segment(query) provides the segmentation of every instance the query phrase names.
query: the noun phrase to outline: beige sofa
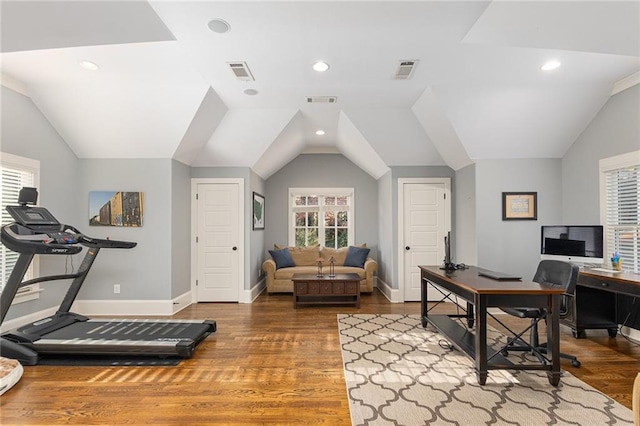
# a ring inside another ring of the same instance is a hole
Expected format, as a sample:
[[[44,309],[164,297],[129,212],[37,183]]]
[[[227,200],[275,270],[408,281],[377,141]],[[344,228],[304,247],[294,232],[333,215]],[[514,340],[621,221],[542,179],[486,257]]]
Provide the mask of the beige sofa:
[[[344,262],[347,255],[348,248],[337,249],[323,248],[318,246],[308,247],[282,247],[275,245],[275,250],[288,249],[295,266],[276,269],[276,262],[272,259],[264,260],[262,268],[266,275],[266,284],[268,293],[288,292],[293,293],[293,283],[291,279],[294,273],[312,274],[316,275],[318,270],[317,261],[319,258],[323,258],[323,274],[329,274],[329,260],[332,256],[335,261],[335,273],[357,273],[362,279],[360,283],[360,289],[361,293],[369,293],[373,291],[374,281],[374,276],[378,266],[376,261],[369,257],[365,260],[363,268],[350,266],[344,266]],[[365,244],[358,247],[366,246]]]

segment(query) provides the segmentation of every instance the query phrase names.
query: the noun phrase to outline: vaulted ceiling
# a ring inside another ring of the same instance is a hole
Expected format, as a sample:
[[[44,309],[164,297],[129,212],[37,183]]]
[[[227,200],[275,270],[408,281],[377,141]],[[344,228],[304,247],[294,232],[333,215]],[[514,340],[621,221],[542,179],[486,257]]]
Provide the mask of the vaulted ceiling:
[[[248,166],[265,179],[301,153],[340,152],[376,179],[392,166],[447,165],[456,170],[482,158],[561,158],[613,93],[637,82],[640,69],[640,1],[344,1],[0,1],[0,42],[2,83],[28,95],[80,158],[173,158],[193,166]],[[254,80],[239,80],[228,63],[245,63]],[[394,79],[401,61],[416,61],[408,79]],[[562,63],[556,70],[543,71],[540,66],[551,59]],[[330,66],[326,72],[315,72],[311,66],[320,59]],[[99,70],[87,70],[78,65],[84,60],[99,65]]]

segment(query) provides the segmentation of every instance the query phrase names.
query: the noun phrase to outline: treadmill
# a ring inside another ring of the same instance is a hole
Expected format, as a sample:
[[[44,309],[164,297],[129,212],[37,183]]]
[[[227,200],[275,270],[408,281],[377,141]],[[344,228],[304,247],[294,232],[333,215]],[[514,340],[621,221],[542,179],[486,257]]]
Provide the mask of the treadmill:
[[[19,206],[7,206],[7,210],[15,222],[1,227],[1,241],[9,249],[20,254],[0,297],[0,325],[3,322],[19,288],[27,285],[49,281],[72,279],[68,290],[55,314],[7,332],[0,335],[0,356],[19,360],[23,365],[37,365],[42,355],[69,356],[89,355],[94,356],[148,356],[190,358],[197,345],[216,330],[216,322],[212,320],[100,319],[91,319],[69,311],[100,249],[132,249],[137,243],[87,237],[72,226],[60,223],[46,208],[33,206],[37,199],[37,190],[33,188],[22,188],[19,195]],[[73,255],[81,252],[86,246],[86,253],[76,273],[46,276],[22,281],[35,255]]]

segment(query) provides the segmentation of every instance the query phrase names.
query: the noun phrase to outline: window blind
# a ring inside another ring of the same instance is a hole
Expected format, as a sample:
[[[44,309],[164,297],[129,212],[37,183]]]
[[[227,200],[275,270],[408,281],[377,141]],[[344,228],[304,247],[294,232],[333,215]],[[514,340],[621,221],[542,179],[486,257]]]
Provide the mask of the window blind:
[[[14,221],[6,210],[6,205],[17,205],[19,192],[23,186],[34,187],[36,182],[36,177],[37,171],[29,167],[23,167],[3,161],[0,165],[0,182],[2,190],[0,203],[1,213],[1,224],[4,225]],[[0,270],[1,278],[0,289],[4,287],[17,261],[19,254],[8,249],[0,243]],[[19,290],[19,293],[26,293],[37,290],[38,286],[26,286]],[[33,266],[32,264],[24,280],[29,279],[33,277]]]
[[[606,196],[605,200],[606,236],[607,253],[611,256],[617,252],[622,260],[622,269],[640,272],[639,258],[640,246],[640,163],[636,165],[605,171],[605,184]]]

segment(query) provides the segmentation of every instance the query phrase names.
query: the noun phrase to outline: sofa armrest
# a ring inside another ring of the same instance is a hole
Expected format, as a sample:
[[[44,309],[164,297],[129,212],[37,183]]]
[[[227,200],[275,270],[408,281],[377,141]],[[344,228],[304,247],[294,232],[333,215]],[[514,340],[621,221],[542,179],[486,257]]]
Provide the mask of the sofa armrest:
[[[276,264],[274,260],[272,259],[268,259],[263,262],[262,266],[262,270],[264,271],[267,276],[269,276],[273,277],[275,273],[276,269]]]
[[[377,271],[378,265],[376,261],[372,258],[367,258],[364,264],[364,268],[367,276],[371,276]]]

